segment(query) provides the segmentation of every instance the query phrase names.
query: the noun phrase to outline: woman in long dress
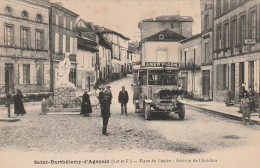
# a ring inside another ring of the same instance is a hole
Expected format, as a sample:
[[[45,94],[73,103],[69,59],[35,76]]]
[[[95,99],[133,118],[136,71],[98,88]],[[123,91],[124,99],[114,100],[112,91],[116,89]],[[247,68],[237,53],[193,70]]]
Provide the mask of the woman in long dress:
[[[241,100],[241,104],[242,114],[243,124],[246,125],[245,119],[248,118],[250,124],[253,125],[251,121],[251,113],[249,104],[250,102],[248,97],[246,93],[245,93],[243,98]]]
[[[24,107],[23,100],[22,101],[23,97],[21,90],[17,89],[17,93],[14,97],[14,114],[19,115],[21,114],[22,115],[26,114],[26,111]]]
[[[88,114],[92,113],[92,109],[89,95],[88,94],[87,90],[85,90],[84,95],[83,93],[81,108],[81,112],[80,114],[84,115],[86,117],[90,117],[90,115]]]

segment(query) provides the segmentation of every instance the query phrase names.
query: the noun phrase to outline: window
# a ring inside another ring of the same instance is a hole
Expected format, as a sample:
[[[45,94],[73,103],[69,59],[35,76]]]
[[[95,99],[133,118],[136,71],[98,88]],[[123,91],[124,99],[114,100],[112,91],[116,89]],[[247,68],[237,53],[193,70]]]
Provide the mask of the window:
[[[71,20],[70,23],[70,30],[73,30],[73,24]]]
[[[70,53],[73,54],[74,54],[73,45],[74,47],[73,43],[74,45],[73,41],[73,37],[70,37]]]
[[[30,65],[28,64],[24,64],[23,67],[23,84],[30,84]]]
[[[256,17],[256,10],[252,10],[254,11],[250,11],[249,16],[249,20],[248,29],[249,29],[248,33],[249,33],[248,35],[250,39],[256,39],[256,20],[257,22]]]
[[[194,48],[194,56],[193,59],[195,65],[196,62],[196,48]]]
[[[207,43],[209,42],[205,43],[205,58],[204,63],[208,63],[209,57],[209,43]]]
[[[71,69],[70,72],[69,77],[69,81],[74,84],[76,85],[76,69]]]
[[[171,27],[173,30],[174,26],[174,25],[175,24],[171,23]]]
[[[37,84],[44,84],[44,65],[37,65]]]
[[[216,34],[217,32],[216,43],[216,49],[221,49],[222,47],[222,29],[221,25],[217,27],[217,31]]]
[[[29,20],[28,19],[28,12],[27,11],[23,11],[21,14],[23,19]]]
[[[162,34],[160,34],[159,37],[160,40],[164,40],[164,35]]]
[[[218,90],[222,90],[226,89],[226,64],[220,64],[222,65],[217,65],[217,88]]]
[[[35,39],[36,43],[35,44],[36,49],[41,50],[43,49],[44,41],[44,35],[42,30],[36,30],[36,35]]]
[[[230,30],[230,35],[231,47],[234,48],[237,44],[237,19],[233,19],[231,22],[230,27],[231,25]]]
[[[41,14],[37,14],[36,17],[36,22],[40,22],[41,24],[42,20],[42,15]]]
[[[223,12],[227,12],[229,7],[228,0],[224,0],[223,3]]]
[[[55,50],[55,53],[59,53],[59,34],[57,33],[55,33],[55,48],[54,46]]]
[[[12,8],[9,6],[8,5],[5,9],[5,14],[11,16],[13,11],[12,12]]]
[[[24,48],[28,48],[29,46],[29,28],[23,27],[21,27],[21,47]]]
[[[216,15],[219,16],[221,15],[221,0],[217,0],[216,3],[217,3],[216,6],[217,6],[216,9]]]
[[[4,45],[7,46],[12,46],[13,44],[14,30],[14,29],[13,25],[6,24],[5,26],[4,33]]]
[[[63,19],[63,25],[65,29],[66,27],[66,18]]]
[[[240,16],[239,21],[239,44],[243,44],[245,39],[246,31],[245,33],[246,28],[246,24],[244,23],[246,23],[246,19],[245,15],[241,15],[243,16]]]
[[[56,25],[59,25],[59,17],[60,16],[56,15]]]
[[[65,53],[66,51],[66,35],[64,35],[62,36],[63,40],[63,47],[62,52]]]
[[[231,8],[235,8],[236,6],[236,1],[238,0],[231,0],[231,5],[230,6]]]
[[[204,31],[208,30],[209,28],[209,15],[208,14],[204,16]]]
[[[222,47],[227,48],[229,47],[229,24],[227,23],[225,23],[223,27],[223,42],[224,46]]]
[[[185,67],[186,65],[187,61],[186,63],[187,59],[187,51],[184,51],[184,63]]]

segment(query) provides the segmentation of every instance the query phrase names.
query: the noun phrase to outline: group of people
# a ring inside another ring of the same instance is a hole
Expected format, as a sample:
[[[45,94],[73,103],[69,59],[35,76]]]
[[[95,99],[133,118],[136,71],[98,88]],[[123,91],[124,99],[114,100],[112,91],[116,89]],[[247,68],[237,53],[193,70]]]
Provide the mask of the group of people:
[[[243,124],[247,124],[246,123],[245,119],[248,118],[249,124],[253,125],[252,121],[251,120],[251,112],[255,112],[256,110],[255,104],[257,99],[257,95],[251,87],[250,86],[248,92],[245,88],[245,84],[242,84],[242,88],[240,96],[240,112],[242,112],[242,116]]]
[[[106,87],[106,91],[104,86],[101,86],[99,87],[100,91],[98,95],[99,102],[101,110],[101,115],[103,119],[103,123],[102,134],[108,136],[109,134],[107,131],[107,127],[110,116],[110,108],[112,101],[112,96],[111,87],[109,86]],[[90,117],[90,113],[92,113],[92,108],[90,98],[86,89],[82,98],[81,111],[80,115],[81,114],[86,117]],[[119,92],[118,101],[121,105],[121,114],[123,114],[127,115],[127,104],[129,99],[128,94],[129,93],[125,90],[125,86],[122,86],[122,90]]]

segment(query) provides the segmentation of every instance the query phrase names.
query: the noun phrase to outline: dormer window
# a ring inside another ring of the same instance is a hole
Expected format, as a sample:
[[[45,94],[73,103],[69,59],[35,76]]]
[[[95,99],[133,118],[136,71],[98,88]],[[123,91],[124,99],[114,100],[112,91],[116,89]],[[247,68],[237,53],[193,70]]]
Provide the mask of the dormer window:
[[[22,18],[28,20],[28,12],[27,11],[23,11],[22,14]]]
[[[8,5],[5,9],[5,14],[11,16],[12,14],[12,8],[9,6]]]
[[[41,14],[37,14],[36,18],[36,22],[40,22],[41,24],[42,20],[42,15]]]
[[[160,34],[159,37],[160,40],[164,40],[164,35],[162,34]]]

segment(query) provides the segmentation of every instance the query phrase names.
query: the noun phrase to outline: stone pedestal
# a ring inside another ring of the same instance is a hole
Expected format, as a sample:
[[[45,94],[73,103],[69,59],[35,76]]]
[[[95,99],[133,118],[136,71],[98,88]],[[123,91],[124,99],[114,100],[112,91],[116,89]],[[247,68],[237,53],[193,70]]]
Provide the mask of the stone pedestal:
[[[53,107],[56,108],[74,108],[78,106],[77,104],[76,95],[76,87],[71,87],[67,86],[69,87],[59,87],[55,89],[54,90],[54,94],[53,103],[54,103]]]

